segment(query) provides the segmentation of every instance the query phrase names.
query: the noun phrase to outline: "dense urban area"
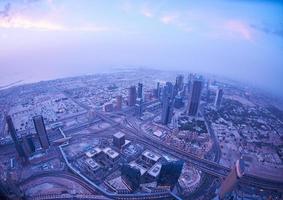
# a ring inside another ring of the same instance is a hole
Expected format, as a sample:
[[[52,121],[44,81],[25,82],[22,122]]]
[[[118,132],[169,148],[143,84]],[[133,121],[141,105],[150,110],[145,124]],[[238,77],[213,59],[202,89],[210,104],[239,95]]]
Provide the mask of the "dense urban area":
[[[203,75],[187,72],[160,71],[147,69],[122,69],[108,73],[66,78],[16,86],[0,90],[0,190],[2,198],[39,200],[48,199],[197,199],[263,199],[278,200],[283,198],[283,103],[269,94],[247,85],[210,75]]]

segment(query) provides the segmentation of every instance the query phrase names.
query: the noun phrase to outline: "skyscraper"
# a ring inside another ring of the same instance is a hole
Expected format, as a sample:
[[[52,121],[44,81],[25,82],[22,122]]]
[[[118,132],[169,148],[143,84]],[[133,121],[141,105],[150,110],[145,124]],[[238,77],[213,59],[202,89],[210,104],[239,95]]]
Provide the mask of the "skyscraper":
[[[12,119],[10,115],[9,115],[7,116],[6,117],[6,121],[8,125],[8,131],[9,131],[13,141],[15,145],[15,147],[19,157],[25,160],[23,161],[25,161],[27,156],[26,155],[22,146],[17,136],[16,130],[13,123]]]
[[[172,161],[163,163],[160,170],[158,181],[158,185],[163,186],[169,186],[174,187],[176,183],[177,183],[182,171],[184,162],[180,160],[176,161]]]
[[[157,82],[156,93],[156,98],[159,99],[160,97],[160,84],[161,83]]]
[[[142,83],[138,83],[138,96],[137,97],[141,99],[143,98],[143,84]]]
[[[116,110],[121,110],[122,108],[122,95],[118,95],[116,98]]]
[[[182,75],[178,75],[176,78],[176,84],[178,91],[182,90],[183,88],[184,76]]]
[[[192,87],[190,91],[188,105],[188,115],[195,116],[197,115],[198,109],[199,104],[200,100],[202,86],[202,82],[198,80],[195,80],[193,83]]]
[[[127,164],[126,164],[122,166],[121,171],[121,176],[123,181],[131,191],[134,191],[139,188],[141,180],[141,174],[140,170]]]
[[[50,144],[49,141],[49,140],[46,130],[43,118],[41,115],[40,115],[33,117],[33,120],[36,131],[37,134],[42,148],[44,149],[48,149]]]
[[[134,106],[136,103],[136,96],[137,98],[136,92],[136,88],[135,86],[131,86],[128,90],[128,105],[130,106]]]
[[[219,198],[222,199],[230,195],[234,188],[237,184],[240,178],[244,175],[245,165],[243,159],[239,159],[241,160],[237,160],[235,165],[234,168],[232,168],[229,174],[226,178],[222,184],[220,188],[219,194]]]
[[[218,89],[215,100],[215,103],[214,104],[217,109],[220,107],[223,95],[223,89]]]
[[[172,117],[173,113],[173,102],[172,102],[170,97],[168,96],[166,97],[164,97],[162,106],[161,119],[161,123],[164,125],[166,125],[171,122]]]

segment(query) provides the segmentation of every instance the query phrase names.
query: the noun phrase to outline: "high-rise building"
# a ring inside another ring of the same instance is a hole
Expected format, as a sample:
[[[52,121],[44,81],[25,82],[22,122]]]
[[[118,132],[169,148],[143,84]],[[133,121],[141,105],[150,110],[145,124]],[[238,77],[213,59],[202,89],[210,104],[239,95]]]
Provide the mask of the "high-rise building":
[[[131,86],[128,90],[128,105],[130,106],[134,106],[136,103],[136,99],[137,97],[136,92],[136,88],[135,86]]]
[[[163,163],[160,170],[159,177],[157,181],[158,185],[163,186],[167,186],[174,187],[176,183],[177,183],[180,176],[183,168],[184,162],[180,160],[176,161],[172,161]]]
[[[137,97],[141,99],[143,98],[143,84],[142,83],[138,83],[138,96]]]
[[[173,113],[173,104],[174,104],[171,100],[169,96],[165,97],[164,97],[162,105],[161,119],[161,123],[164,125],[166,125],[171,122],[172,117]]]
[[[137,116],[141,117],[143,112],[143,100],[141,98],[137,98],[136,100],[135,111]]]
[[[229,174],[221,185],[220,187],[219,194],[219,198],[222,199],[223,199],[230,195],[234,189],[238,182],[240,178],[244,175],[245,165],[243,159],[239,159],[241,160],[237,160],[235,165],[234,168],[232,168]]]
[[[197,115],[199,103],[200,101],[202,85],[202,82],[198,80],[196,80],[193,82],[192,89],[190,91],[188,105],[188,115],[195,116]]]
[[[113,137],[113,145],[119,149],[125,144],[125,134],[121,132],[118,132],[114,134]]]
[[[141,180],[141,173],[139,169],[135,167],[131,166],[127,164],[126,164],[122,166],[121,171],[121,176],[123,181],[131,191],[134,191],[139,188]]]
[[[160,84],[161,83],[157,82],[156,93],[156,98],[159,99],[160,99],[160,92],[161,94],[160,89]]]
[[[22,137],[22,144],[25,154],[29,156],[33,153],[35,152],[35,146],[34,144],[31,136],[26,136]]]
[[[177,95],[175,98],[174,107],[179,109],[180,108],[184,106],[183,99],[180,95]]]
[[[46,129],[44,122],[44,120],[42,116],[40,115],[36,116],[33,117],[34,126],[36,130],[36,132],[38,136],[41,146],[44,149],[48,149],[50,144]]]
[[[122,95],[118,95],[116,98],[116,110],[119,110],[119,112],[122,108]]]
[[[13,141],[15,145],[15,147],[19,157],[25,161],[26,161],[26,157],[27,157],[21,144],[17,136],[16,130],[13,123],[12,119],[10,115],[6,116],[6,121],[8,125],[8,131],[9,131]]]
[[[223,95],[223,89],[218,89],[217,92],[215,100],[215,103],[214,104],[217,109],[220,107]]]
[[[183,89],[184,81],[184,76],[182,75],[178,75],[176,78],[176,84],[178,91],[181,91]]]

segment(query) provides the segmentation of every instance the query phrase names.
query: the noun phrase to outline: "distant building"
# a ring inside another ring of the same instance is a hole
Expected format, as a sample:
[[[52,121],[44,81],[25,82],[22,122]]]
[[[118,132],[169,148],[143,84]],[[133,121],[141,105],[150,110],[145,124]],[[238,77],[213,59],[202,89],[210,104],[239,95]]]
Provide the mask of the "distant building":
[[[140,117],[142,116],[143,110],[143,100],[141,98],[137,98],[136,100],[135,111],[137,116]]]
[[[115,109],[119,111],[122,109],[122,95],[118,95],[116,98],[116,108]]]
[[[134,191],[138,189],[140,185],[141,181],[141,174],[139,169],[134,166],[132,166],[125,164],[127,165],[123,165],[121,169],[121,176],[124,183],[125,183],[129,190]]]
[[[49,139],[47,133],[43,118],[43,117],[39,115],[40,116],[37,116],[33,117],[33,120],[36,131],[37,134],[40,142],[41,147],[44,149],[48,149],[50,145]]]
[[[15,145],[15,147],[19,157],[25,161],[26,161],[26,159],[27,155],[26,155],[22,146],[20,143],[20,142],[17,136],[16,130],[13,123],[12,119],[10,115],[9,115],[7,116],[6,117],[6,121],[8,125],[8,131],[9,131],[13,141]]]
[[[224,199],[231,194],[233,190],[237,184],[240,178],[244,175],[245,165],[243,159],[239,159],[241,160],[237,160],[236,164],[235,164],[234,168],[232,168],[229,174],[226,178],[222,184],[220,188],[219,194],[219,198],[222,199]]]
[[[131,86],[128,90],[128,105],[130,106],[134,106],[136,103],[136,99],[137,97],[136,92],[136,88],[135,86]]]
[[[161,94],[160,88],[160,84],[161,83],[157,82],[156,91],[156,98],[159,99],[160,97],[160,92]]]
[[[184,76],[182,75],[178,75],[176,78],[176,86],[179,92],[180,91],[183,89],[184,83]]]
[[[188,115],[195,116],[197,115],[199,103],[200,101],[201,92],[202,88],[202,82],[200,80],[196,80],[193,82],[192,89],[190,91],[188,105]]]
[[[214,106],[218,109],[220,108],[221,103],[223,95],[223,89],[218,89],[215,100]]]
[[[125,134],[121,132],[118,132],[114,134],[113,137],[113,145],[119,149],[125,144]]]
[[[177,183],[182,171],[184,162],[180,160],[178,161],[173,161],[167,162],[162,164],[159,175],[158,181],[158,185],[163,186],[170,186],[171,188],[175,186],[176,182]]]
[[[143,98],[143,84],[142,83],[138,83],[138,93],[137,98],[143,99],[141,98]]]

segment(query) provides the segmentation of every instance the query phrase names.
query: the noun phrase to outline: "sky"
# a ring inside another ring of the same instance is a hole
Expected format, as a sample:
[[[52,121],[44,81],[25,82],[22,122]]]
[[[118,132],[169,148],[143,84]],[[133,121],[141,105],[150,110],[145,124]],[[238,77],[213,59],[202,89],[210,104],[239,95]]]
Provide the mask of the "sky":
[[[143,67],[168,70],[181,70],[214,74],[250,83],[283,97],[283,0],[176,0],[149,0],[145,1],[113,0],[0,0],[0,86],[19,80],[30,81],[36,81],[63,77],[95,73],[114,68],[127,67]]]

